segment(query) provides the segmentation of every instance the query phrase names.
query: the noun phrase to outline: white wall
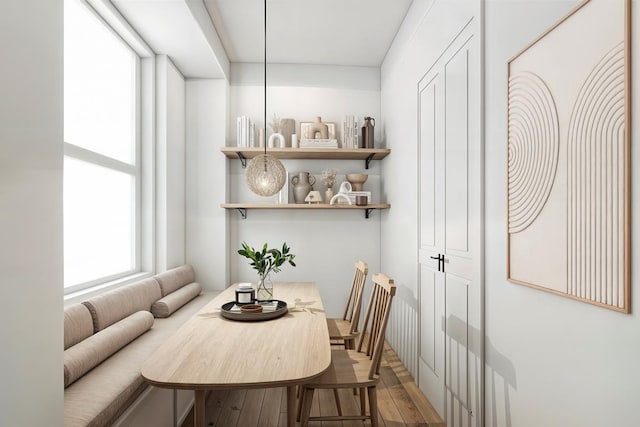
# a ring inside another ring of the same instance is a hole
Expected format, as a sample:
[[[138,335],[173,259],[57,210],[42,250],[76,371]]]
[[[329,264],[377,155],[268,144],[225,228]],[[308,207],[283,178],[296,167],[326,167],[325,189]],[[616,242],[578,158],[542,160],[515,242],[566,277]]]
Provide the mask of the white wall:
[[[227,169],[226,160],[219,150],[225,145],[228,104],[228,83],[222,79],[186,80],[186,262],[194,266],[198,280],[207,290],[220,290],[228,286],[228,232],[226,222],[226,211],[219,206],[225,201],[227,193]]]
[[[63,315],[62,208],[63,115],[63,2],[47,0],[7,0],[0,3],[0,35],[3,63],[0,84],[0,242],[0,300],[4,302],[0,315],[0,384],[0,426],[63,425],[63,419]]]
[[[156,60],[156,103],[157,121],[156,160],[155,164],[156,180],[156,272],[161,272],[185,263],[185,153],[185,79],[166,55],[159,55]]]
[[[296,255],[297,268],[285,266],[280,273],[272,276],[272,280],[287,281],[315,281],[318,285],[327,314],[334,317],[342,315],[350,287],[356,261],[362,259],[369,264],[370,275],[380,272],[380,220],[385,211],[376,211],[366,220],[363,211],[301,211],[285,210],[271,211],[249,210],[247,219],[243,220],[237,212],[229,211],[229,238],[230,284],[241,281],[256,282],[256,275],[246,260],[235,253],[243,240],[256,248],[266,242],[271,246],[280,246],[286,241]],[[300,121],[312,121],[317,116],[321,116],[323,121],[334,122],[340,130],[345,114],[380,117],[380,97],[379,70],[375,68],[269,64],[268,68],[267,121],[271,120],[274,113],[281,118],[294,118],[298,131]],[[257,128],[264,124],[264,78],[262,65],[232,64],[232,72],[228,145],[235,145],[235,121],[237,116],[246,115],[255,120]],[[289,172],[307,171],[319,176],[324,168],[338,169],[340,174],[362,172],[370,175],[363,188],[372,192],[372,200],[385,200],[380,185],[381,162],[375,160],[367,171],[363,161],[327,160],[284,160],[284,164]],[[244,170],[236,160],[230,161],[229,202],[271,202],[276,200],[262,198],[249,192],[244,182]],[[324,194],[325,186],[319,181],[313,188]],[[379,132],[376,136],[376,147],[383,146]],[[341,178],[334,189],[337,193]]]
[[[506,244],[505,233],[506,211],[506,82],[507,60],[568,12],[578,1],[544,1],[488,0],[486,4],[485,113],[486,277],[486,419],[489,426],[614,426],[628,427],[640,425],[637,403],[640,392],[640,368],[637,361],[640,350],[640,300],[635,292],[639,279],[638,270],[632,267],[632,315],[627,315],[506,282]],[[633,87],[632,165],[640,164],[637,133],[640,89],[636,83]],[[632,229],[634,247],[638,248],[638,213],[640,194],[640,179],[637,169],[632,169],[632,197],[635,220]],[[638,27],[640,2],[634,1],[633,23]],[[640,56],[634,56],[632,69],[637,70],[640,63]],[[638,46],[640,38],[636,30],[633,45]],[[632,259],[637,259],[637,251],[633,251]]]

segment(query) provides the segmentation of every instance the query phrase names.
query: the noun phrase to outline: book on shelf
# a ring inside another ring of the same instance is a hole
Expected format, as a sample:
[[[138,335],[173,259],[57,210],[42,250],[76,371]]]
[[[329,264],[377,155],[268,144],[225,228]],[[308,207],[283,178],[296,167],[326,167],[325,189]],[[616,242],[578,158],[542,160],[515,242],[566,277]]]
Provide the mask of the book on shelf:
[[[357,118],[353,115],[346,115],[343,122],[342,139],[342,148],[349,149],[353,149],[358,148],[358,127]]]
[[[236,139],[236,143],[238,147],[255,147],[255,126],[252,120],[245,116],[237,117]]]
[[[352,191],[350,192],[344,192],[338,193],[336,194],[341,194],[345,196],[350,200],[352,205],[356,205],[356,196],[358,196],[363,195],[367,197],[367,204],[371,204],[371,192],[369,191]],[[339,199],[335,202],[338,204],[349,204],[343,199]]]
[[[299,147],[302,148],[338,148],[338,144],[336,139],[305,139],[300,140]]]

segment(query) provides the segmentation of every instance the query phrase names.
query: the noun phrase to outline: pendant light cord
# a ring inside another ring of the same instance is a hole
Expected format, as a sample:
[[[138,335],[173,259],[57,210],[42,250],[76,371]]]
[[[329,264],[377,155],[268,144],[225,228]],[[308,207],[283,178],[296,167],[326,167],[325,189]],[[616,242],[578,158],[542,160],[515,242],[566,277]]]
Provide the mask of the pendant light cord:
[[[264,0],[264,124],[265,128],[264,133],[264,142],[263,140],[264,148],[264,154],[267,155],[267,0]]]

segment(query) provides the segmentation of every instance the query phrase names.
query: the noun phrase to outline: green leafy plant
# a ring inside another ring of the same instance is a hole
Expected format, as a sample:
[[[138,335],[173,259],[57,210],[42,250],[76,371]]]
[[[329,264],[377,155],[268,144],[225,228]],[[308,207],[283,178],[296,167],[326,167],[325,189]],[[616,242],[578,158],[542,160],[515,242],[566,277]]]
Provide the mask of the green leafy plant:
[[[294,261],[295,256],[285,242],[282,247],[282,249],[269,249],[267,243],[264,244],[261,250],[257,250],[243,242],[242,245],[242,249],[237,250],[239,254],[251,260],[250,265],[257,271],[260,278],[264,280],[269,273],[272,272],[276,273],[280,271],[280,267],[287,262],[293,267],[297,266]]]

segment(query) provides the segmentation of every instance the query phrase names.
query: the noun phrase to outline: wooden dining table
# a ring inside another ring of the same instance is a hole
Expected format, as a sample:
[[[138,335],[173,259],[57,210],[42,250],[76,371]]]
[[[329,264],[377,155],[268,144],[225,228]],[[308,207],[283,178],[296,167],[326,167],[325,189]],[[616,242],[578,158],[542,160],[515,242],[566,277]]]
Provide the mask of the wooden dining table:
[[[141,369],[142,375],[148,383],[161,388],[195,390],[194,414],[196,427],[205,427],[205,394],[207,390],[287,387],[287,426],[296,426],[296,386],[323,373],[329,366],[331,359],[330,343],[324,309],[316,284],[308,282],[274,282],[274,299],[287,302],[288,312],[279,318],[269,320],[249,322],[230,320],[221,316],[221,306],[225,303],[235,300],[235,285],[231,286],[214,298],[182,326],[145,361]]]

